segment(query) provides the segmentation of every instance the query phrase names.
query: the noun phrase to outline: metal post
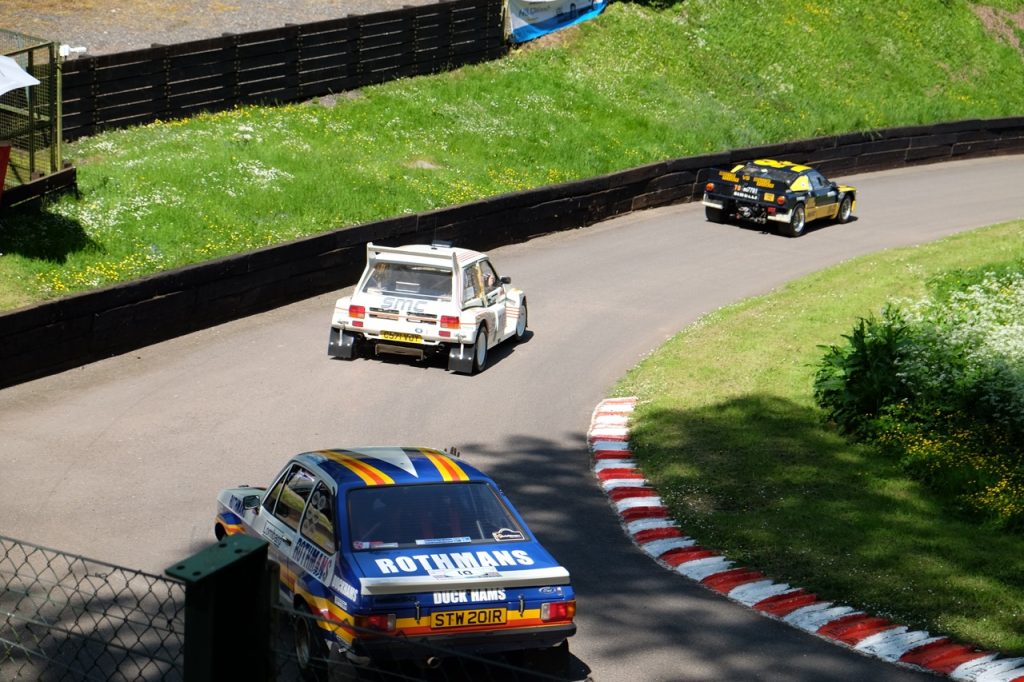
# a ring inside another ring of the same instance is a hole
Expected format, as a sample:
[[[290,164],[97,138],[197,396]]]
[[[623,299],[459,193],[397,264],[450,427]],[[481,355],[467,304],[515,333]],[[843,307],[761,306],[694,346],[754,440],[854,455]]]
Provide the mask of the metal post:
[[[270,647],[271,622],[271,601],[276,593],[277,583],[276,571],[267,560],[267,542],[246,535],[233,535],[164,570],[166,574],[186,583],[184,666],[186,682],[218,682],[230,679],[253,680],[272,680],[274,676]]]

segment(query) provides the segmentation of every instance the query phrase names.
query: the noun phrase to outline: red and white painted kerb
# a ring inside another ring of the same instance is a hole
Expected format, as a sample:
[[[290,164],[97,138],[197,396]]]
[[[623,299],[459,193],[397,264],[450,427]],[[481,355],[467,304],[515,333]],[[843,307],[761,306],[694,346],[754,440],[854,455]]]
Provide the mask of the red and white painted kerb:
[[[1024,658],[1008,658],[923,631],[915,631],[846,606],[823,600],[801,588],[775,582],[755,569],[734,566],[733,562],[684,534],[636,465],[629,447],[630,419],[636,403],[636,398],[615,398],[602,401],[594,411],[588,437],[596,477],[615,508],[627,533],[639,548],[660,564],[740,603],[806,631],[890,662],[919,668],[958,680],[974,682],[1024,682]]]

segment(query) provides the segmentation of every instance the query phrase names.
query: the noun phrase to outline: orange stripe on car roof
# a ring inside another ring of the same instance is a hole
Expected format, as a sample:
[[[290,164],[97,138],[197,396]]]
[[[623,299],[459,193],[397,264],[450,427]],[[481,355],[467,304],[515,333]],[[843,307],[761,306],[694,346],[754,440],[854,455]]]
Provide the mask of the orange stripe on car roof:
[[[424,455],[433,463],[446,482],[455,481],[466,481],[469,477],[461,467],[454,461],[446,456],[424,451]]]
[[[326,457],[349,469],[358,476],[368,485],[389,485],[394,484],[394,480],[382,471],[377,468],[372,466],[361,460],[337,451],[326,450],[319,453]]]

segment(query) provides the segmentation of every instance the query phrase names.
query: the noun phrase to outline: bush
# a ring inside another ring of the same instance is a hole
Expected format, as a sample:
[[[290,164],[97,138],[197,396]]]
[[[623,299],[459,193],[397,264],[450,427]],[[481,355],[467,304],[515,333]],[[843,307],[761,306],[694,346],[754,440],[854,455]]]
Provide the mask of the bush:
[[[908,330],[897,308],[885,307],[881,320],[874,318],[861,318],[851,334],[845,336],[848,346],[829,346],[815,375],[814,394],[818,403],[841,432],[853,435],[865,435],[864,430],[871,420],[881,415],[883,409],[910,397],[897,369],[908,342]]]
[[[908,473],[931,488],[952,506],[1006,528],[1024,529],[1024,277],[1019,266],[977,273],[957,271],[930,283],[931,294],[926,300],[885,307],[881,319],[860,319],[844,346],[829,346],[815,373],[814,398],[840,431],[860,440],[874,443],[898,457]]]

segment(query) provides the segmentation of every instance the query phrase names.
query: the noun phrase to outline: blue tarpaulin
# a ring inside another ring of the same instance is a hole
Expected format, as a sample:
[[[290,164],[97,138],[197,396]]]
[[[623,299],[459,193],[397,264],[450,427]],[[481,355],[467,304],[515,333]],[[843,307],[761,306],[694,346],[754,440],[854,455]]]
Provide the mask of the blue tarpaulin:
[[[513,43],[523,43],[594,17],[602,11],[608,0],[508,0],[509,18],[511,26],[511,39]]]

